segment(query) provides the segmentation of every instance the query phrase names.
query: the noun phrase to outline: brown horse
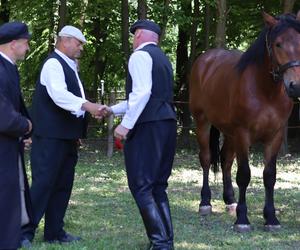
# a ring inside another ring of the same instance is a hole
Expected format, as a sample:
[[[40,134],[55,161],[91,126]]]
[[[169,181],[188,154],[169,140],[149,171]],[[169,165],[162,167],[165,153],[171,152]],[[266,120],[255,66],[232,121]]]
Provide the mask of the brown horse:
[[[231,205],[235,203],[234,194],[231,178],[231,168],[233,161],[236,156],[238,166],[236,179],[239,190],[239,197],[236,212],[237,217],[234,228],[240,232],[249,231],[251,227],[247,216],[246,193],[247,187],[250,181],[250,171],[248,158],[250,145],[258,141],[264,143],[264,165],[263,178],[265,189],[265,203],[263,212],[266,230],[275,230],[281,227],[276,217],[273,197],[276,178],[276,160],[283,138],[284,128],[292,109],[293,103],[291,97],[298,97],[300,93],[300,10],[297,15],[287,14],[275,18],[264,12],[263,17],[266,26],[257,39],[245,53],[220,49],[210,50],[199,56],[193,65],[190,78],[190,108],[197,126],[196,130],[198,143],[200,148],[199,158],[203,171],[203,184],[201,192],[200,214],[211,213],[211,194],[208,181],[209,168],[212,161],[209,142],[212,125],[222,132],[224,136],[224,142],[220,153],[221,165],[223,177],[223,197],[226,205]]]

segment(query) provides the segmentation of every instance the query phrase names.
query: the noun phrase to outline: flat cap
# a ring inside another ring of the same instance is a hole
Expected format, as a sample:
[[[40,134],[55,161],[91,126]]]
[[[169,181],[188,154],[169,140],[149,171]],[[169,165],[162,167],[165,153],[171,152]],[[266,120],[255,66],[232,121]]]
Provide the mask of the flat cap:
[[[68,26],[64,26],[58,34],[58,36],[63,37],[73,37],[82,42],[82,43],[86,43],[87,42],[82,32],[77,28],[73,26],[67,25]]]
[[[28,33],[28,28],[26,24],[25,23],[14,21],[16,22],[12,22],[4,23],[4,24],[0,26],[0,44],[3,44],[11,42],[11,41],[21,39],[21,38],[26,39],[30,39],[31,36],[29,32]]]
[[[154,32],[160,36],[161,34],[161,30],[159,26],[159,25],[154,22],[150,20],[145,19],[141,19],[137,21],[130,27],[130,31],[133,35],[137,29],[144,29],[149,30]]]

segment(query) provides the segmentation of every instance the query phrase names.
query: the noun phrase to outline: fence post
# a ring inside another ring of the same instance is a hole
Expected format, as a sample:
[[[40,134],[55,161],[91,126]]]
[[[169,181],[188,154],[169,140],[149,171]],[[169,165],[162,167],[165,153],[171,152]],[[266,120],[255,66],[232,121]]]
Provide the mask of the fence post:
[[[113,153],[114,145],[114,138],[113,134],[114,130],[113,131],[114,125],[114,115],[110,115],[108,118],[107,122],[108,124],[108,138],[107,151],[107,155],[108,157],[112,157]],[[115,92],[111,92],[109,96],[109,106],[114,105],[116,101],[116,97]]]

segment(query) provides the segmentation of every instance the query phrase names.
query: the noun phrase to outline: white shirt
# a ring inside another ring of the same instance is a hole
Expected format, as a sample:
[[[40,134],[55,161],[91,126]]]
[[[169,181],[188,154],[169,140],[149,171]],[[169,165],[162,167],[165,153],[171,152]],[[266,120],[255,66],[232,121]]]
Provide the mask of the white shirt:
[[[140,115],[144,109],[151,95],[152,83],[152,70],[153,62],[151,57],[148,52],[142,51],[140,49],[149,44],[157,44],[153,42],[146,42],[137,47],[134,52],[129,59],[128,67],[132,80],[132,90],[127,101],[124,101],[111,107],[114,114],[116,115],[125,114],[122,120],[121,125],[128,129],[132,129]]]
[[[74,95],[74,94],[67,90],[67,85],[65,81],[65,77],[62,65],[61,65],[57,59],[53,58],[47,60],[43,66],[40,76],[40,80],[41,84],[45,86],[49,95],[56,105],[70,112],[78,117],[83,115],[84,117],[85,111],[81,109],[82,104],[86,102],[85,96],[82,84],[79,78],[77,70],[77,63],[55,48],[55,52],[71,67],[71,69],[75,72],[78,82],[82,97],[78,97]]]

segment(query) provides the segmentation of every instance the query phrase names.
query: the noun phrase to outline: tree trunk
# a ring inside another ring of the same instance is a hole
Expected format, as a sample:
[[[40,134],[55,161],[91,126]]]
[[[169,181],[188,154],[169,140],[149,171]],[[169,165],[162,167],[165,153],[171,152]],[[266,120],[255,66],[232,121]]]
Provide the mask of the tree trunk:
[[[170,1],[171,0],[164,0],[164,5],[163,10],[162,21],[160,27],[161,27],[161,31],[160,42],[164,39],[165,35],[165,32],[168,20],[169,13],[168,12]]]
[[[138,0],[138,19],[146,19],[147,17],[147,1],[145,0]]]
[[[9,7],[8,0],[1,0],[1,4],[0,8],[1,6],[0,13],[0,24],[4,23],[9,22],[10,9]]]
[[[111,115],[107,118],[108,134],[108,139],[107,144],[108,142],[107,151],[107,155],[108,157],[112,157],[113,153],[114,145],[114,117],[115,116]],[[116,97],[115,92],[111,92],[110,94],[109,101],[109,106],[114,105],[116,102]]]
[[[126,76],[128,71],[127,67],[127,63],[129,58],[129,9],[128,0],[122,0],[121,5],[121,22],[122,20],[121,27],[121,33],[122,45],[123,59],[123,63],[125,71],[125,76]]]
[[[197,29],[200,22],[200,4],[199,0],[194,0],[194,4],[193,21],[191,31],[191,48],[189,62],[188,72],[190,72],[192,64],[194,61],[196,54],[197,35]]]
[[[220,48],[224,48],[225,47],[226,39],[226,21],[227,11],[226,4],[226,0],[217,0],[217,24],[216,37],[215,41],[216,47]]]
[[[179,102],[177,106],[177,112],[180,126],[182,126],[181,141],[185,147],[190,148],[190,139],[189,132],[191,125],[191,117],[188,104],[189,93],[188,74],[189,63],[188,52],[189,36],[190,32],[188,28],[189,26],[185,24],[179,25],[178,42],[176,54],[176,65],[177,91],[176,98]],[[192,11],[191,5],[191,1],[181,0],[181,8],[186,16],[188,17]]]
[[[291,13],[293,12],[293,8],[294,6],[295,0],[284,0],[283,3],[283,13]]]
[[[108,27],[104,24],[109,22],[106,18],[102,21],[100,17],[100,12],[95,12],[99,14],[93,18],[92,19],[93,23],[93,27],[92,34],[95,38],[95,41],[102,41],[102,43],[97,42],[94,44],[95,48],[95,52],[94,59],[95,57],[94,64],[95,67],[93,85],[93,90],[92,88],[93,93],[96,93],[98,88],[100,84],[100,80],[104,79],[103,78],[104,72],[106,67],[107,59],[106,57],[101,56],[101,44],[105,43],[106,40],[108,36]],[[100,8],[100,6],[97,7]]]
[[[66,24],[67,10],[67,4],[66,0],[60,0],[59,9],[59,19],[58,28],[59,32]]]
[[[206,1],[205,4],[205,13],[204,26],[205,42],[204,44],[206,51],[209,47],[210,49],[210,39],[209,41],[210,34],[211,18],[211,10],[210,6]]]
[[[48,53],[52,52],[54,48],[54,34],[55,20],[54,13],[58,10],[56,9],[57,7],[55,1],[51,0],[49,0],[49,7],[50,5],[49,12],[49,30],[50,30],[48,38]]]

